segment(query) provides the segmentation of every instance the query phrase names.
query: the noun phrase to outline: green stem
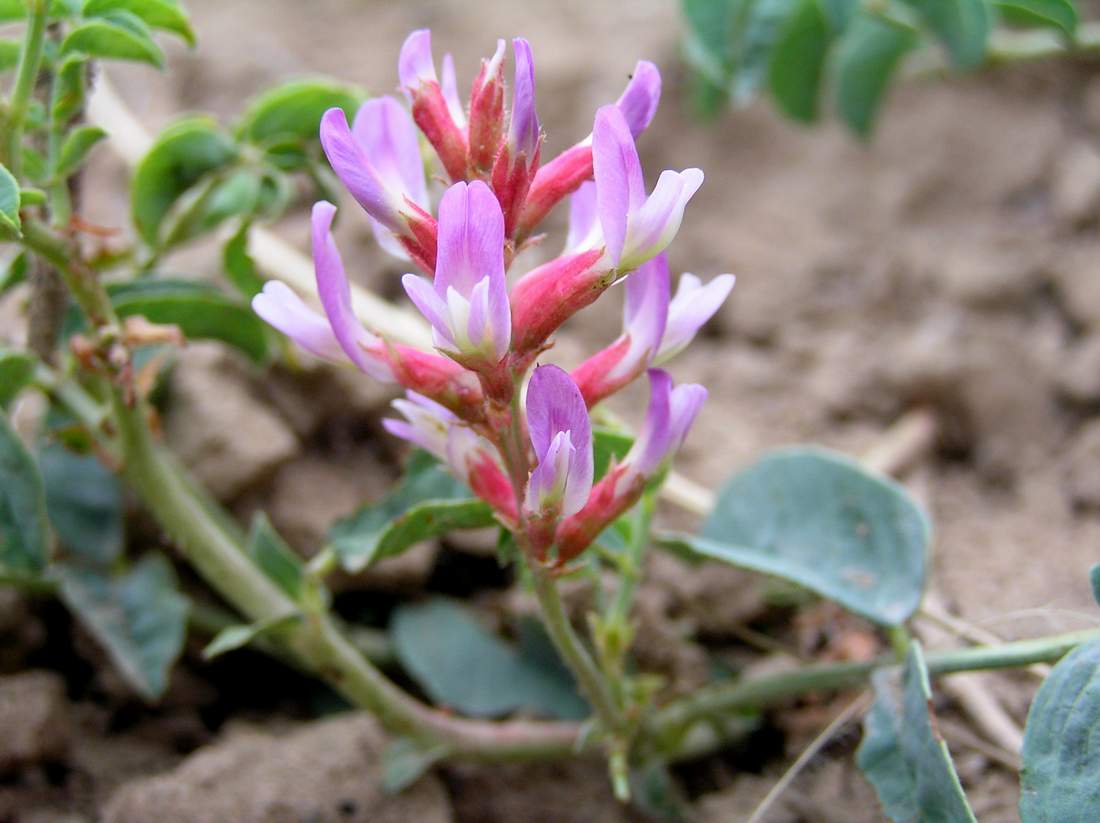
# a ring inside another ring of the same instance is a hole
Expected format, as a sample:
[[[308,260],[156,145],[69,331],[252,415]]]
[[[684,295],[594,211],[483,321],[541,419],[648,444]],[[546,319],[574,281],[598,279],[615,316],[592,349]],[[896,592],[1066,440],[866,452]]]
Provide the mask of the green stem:
[[[28,0],[27,28],[7,113],[7,139],[5,163],[13,175],[18,179],[21,173],[23,126],[41,62],[47,20],[48,0]]]
[[[577,679],[579,686],[591,704],[604,730],[613,735],[623,730],[624,723],[600,672],[574,630],[565,611],[554,580],[544,569],[537,568],[534,560],[531,565],[534,590],[542,612],[544,624],[556,648]]]
[[[75,250],[68,239],[52,231],[35,220],[24,220],[22,227],[23,233],[22,242],[24,246],[55,267],[80,307],[93,326],[99,327],[117,324],[117,318],[109,298],[99,281],[96,272],[74,259]]]
[[[893,655],[869,661],[836,663],[804,666],[790,671],[764,677],[721,683],[703,689],[658,711],[648,726],[649,731],[658,738],[686,729],[697,721],[736,712],[762,709],[809,692],[840,690],[864,684],[877,669],[898,664]],[[1100,628],[991,646],[982,646],[926,653],[926,660],[930,674],[936,676],[968,671],[1022,667],[1040,662],[1054,662],[1079,644],[1100,639]]]

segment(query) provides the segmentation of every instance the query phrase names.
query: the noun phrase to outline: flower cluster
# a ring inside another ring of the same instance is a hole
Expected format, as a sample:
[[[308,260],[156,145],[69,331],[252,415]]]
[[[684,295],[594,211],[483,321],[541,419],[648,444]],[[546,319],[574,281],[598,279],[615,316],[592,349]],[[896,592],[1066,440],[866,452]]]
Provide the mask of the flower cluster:
[[[673,297],[665,249],[677,233],[686,205],[704,179],[700,170],[663,171],[648,195],[635,143],[655,115],[662,85],[656,66],[641,60],[618,101],[597,110],[591,134],[546,164],[540,164],[543,135],[535,107],[535,68],[529,43],[520,37],[513,41],[514,70],[510,106],[506,106],[505,41],[482,63],[465,106],[459,97],[453,60],[445,54],[438,75],[427,29],[410,34],[398,58],[400,86],[406,100],[383,96],[364,103],[350,125],[342,109],[330,109],[321,120],[320,141],[333,170],[366,213],[381,248],[419,268],[401,279],[407,295],[432,326],[434,353],[389,341],[365,328],[353,314],[347,277],[330,231],[336,208],[325,201],[313,206],[312,245],[322,317],[282,283],[269,282],[252,304],[259,315],[317,357],[351,363],[377,380],[400,383],[408,397],[393,403],[404,419],[386,420],[388,431],[434,454],[494,508],[533,559],[562,565],[585,549],[608,524],[636,502],[648,482],[663,471],[683,441],[707,394],[701,385],[674,386],[668,373],[655,367],[679,353],[720,306],[733,286],[733,275],[722,275],[706,284],[685,273]],[[559,326],[625,277],[623,334],[569,373],[551,364],[534,368],[522,401],[523,381]],[[628,455],[595,480],[590,409],[646,372],[651,395],[644,425]],[[519,277],[509,289],[507,269],[552,208],[567,197],[571,200],[568,236],[563,254]],[[430,188],[419,144],[423,135],[450,181],[432,214]]]

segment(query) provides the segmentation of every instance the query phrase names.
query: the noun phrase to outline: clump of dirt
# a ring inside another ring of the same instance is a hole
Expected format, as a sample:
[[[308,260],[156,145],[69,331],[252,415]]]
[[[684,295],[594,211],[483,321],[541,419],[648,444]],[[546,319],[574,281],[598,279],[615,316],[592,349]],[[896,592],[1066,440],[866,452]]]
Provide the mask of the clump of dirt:
[[[936,526],[934,590],[963,617],[1006,636],[1079,628],[1097,621],[1086,577],[1100,539],[1100,417],[1100,71],[1090,62],[1034,64],[971,77],[905,85],[893,94],[872,144],[863,146],[834,124],[802,131],[760,104],[703,123],[688,107],[678,55],[677,3],[650,0],[614,10],[580,1],[465,4],[211,2],[191,0],[200,49],[169,48],[172,72],[120,69],[111,75],[147,126],[158,129],[180,110],[197,109],[232,118],[246,99],[286,76],[323,72],[387,93],[396,86],[396,52],[409,29],[431,25],[438,53],[453,51],[464,83],[498,36],[525,35],[535,51],[546,158],[588,133],[595,107],[616,97],[638,57],[656,60],[665,75],[665,101],[639,146],[650,179],[662,168],[700,167],[708,174],[671,252],[673,271],[736,272],[739,282],[719,317],[670,368],[677,380],[704,383],[711,395],[677,466],[696,481],[714,485],[773,446],[813,441],[858,455],[899,415],[919,405],[935,410],[943,434],[929,465],[926,499]],[[0,788],[0,819],[30,820],[142,820],[185,788],[227,820],[221,798],[258,796],[213,761],[283,770],[293,740],[333,732],[360,771],[338,777],[358,799],[354,813],[326,807],[319,819],[359,819],[380,800],[375,763],[340,720],[282,738],[250,732],[206,746],[257,692],[278,684],[248,715],[269,728],[331,705],[331,699],[281,669],[249,661],[228,678],[190,656],[178,675],[234,692],[155,711],[120,703],[108,687],[74,688],[89,672],[68,673],[68,746],[47,743]],[[365,379],[314,366],[262,375],[210,347],[193,347],[170,393],[165,430],[187,459],[243,515],[266,508],[303,552],[314,546],[328,520],[379,494],[393,475],[394,451],[376,425],[390,395]],[[701,681],[711,658],[740,667],[765,631],[780,630],[779,644],[797,649],[800,631],[751,576],[726,570],[693,571],[660,556],[642,592],[641,658],[683,690]],[[598,763],[560,766],[447,767],[427,784],[433,820],[626,820],[636,813],[613,806]],[[699,821],[740,819],[750,812],[792,757],[840,709],[811,702],[766,722],[774,737],[755,751],[755,763],[727,754],[676,770]],[[771,820],[856,821],[881,819],[872,795],[851,764],[851,732],[826,750],[784,796]],[[363,583],[385,605],[420,588],[469,594],[491,562],[491,545],[455,543],[486,566],[429,545],[408,569]],[[339,228],[340,247],[360,283],[392,296],[400,269],[372,246],[365,222],[348,199]],[[3,672],[13,672],[43,657],[42,619],[58,623],[49,606],[0,601],[0,633],[20,635],[18,655],[4,647]],[[962,746],[961,772],[983,820],[1014,820],[1004,789],[1014,778]],[[101,149],[85,186],[88,219],[111,226],[127,213],[121,163]],[[610,296],[571,323],[554,353],[567,365],[614,336],[620,308]],[[268,787],[271,804],[247,820],[299,820],[307,798]],[[181,270],[217,274],[217,256],[201,246],[172,262]],[[1014,711],[1026,705],[1033,684],[1001,679]],[[853,645],[829,653],[864,654],[865,626],[842,625]],[[633,421],[644,395],[639,388],[611,405]],[[304,214],[280,226],[281,235],[306,246]],[[188,712],[200,720],[183,742],[166,730]],[[689,526],[694,518],[665,506],[663,525]],[[228,437],[248,417],[255,438]],[[555,236],[531,258],[556,252]]]

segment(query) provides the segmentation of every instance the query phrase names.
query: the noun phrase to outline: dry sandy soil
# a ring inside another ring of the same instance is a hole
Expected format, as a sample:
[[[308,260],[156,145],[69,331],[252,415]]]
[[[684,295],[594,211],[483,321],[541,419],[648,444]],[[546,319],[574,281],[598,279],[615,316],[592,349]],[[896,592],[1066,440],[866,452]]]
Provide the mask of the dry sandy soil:
[[[972,78],[912,83],[893,95],[872,145],[862,146],[836,126],[801,131],[761,104],[702,123],[687,105],[676,6],[671,0],[642,0],[621,7],[573,0],[527,3],[231,2],[190,1],[201,45],[195,53],[172,47],[168,74],[133,68],[112,73],[123,95],[150,128],[159,128],[180,110],[203,110],[231,120],[246,98],[286,77],[325,72],[385,93],[396,85],[396,51],[409,29],[428,24],[435,32],[437,52],[453,50],[464,79],[498,36],[528,36],[537,59],[539,108],[550,156],[589,131],[594,107],[615,97],[638,56],[657,61],[667,81],[662,109],[640,144],[647,171],[699,165],[708,175],[671,253],[674,271],[738,273],[737,289],[706,335],[671,367],[677,379],[705,382],[712,394],[678,466],[695,480],[713,485],[772,446],[814,441],[858,455],[907,410],[924,406],[936,412],[943,436],[913,479],[936,523],[934,590],[949,609],[1006,638],[1096,624],[1086,573],[1100,552],[1100,70],[1087,62],[1022,66]],[[0,821],[170,821],[231,819],[263,821],[304,820],[292,799],[278,800],[279,775],[315,750],[324,776],[301,794],[347,791],[356,800],[327,820],[642,820],[612,805],[598,767],[446,768],[403,800],[382,799],[371,780],[378,746],[373,726],[280,731],[314,711],[306,685],[255,657],[205,667],[191,654],[163,706],[146,710],[129,697],[56,607],[12,601],[3,629],[24,644],[5,667],[60,665],[75,649],[83,663],[65,675],[56,703],[68,752],[0,783]],[[315,543],[328,521],[385,489],[395,448],[377,433],[387,393],[326,372],[256,375],[209,346],[196,346],[178,368],[166,430],[194,467],[242,514],[263,505],[299,547]],[[766,613],[758,585],[735,573],[696,577],[663,559],[646,594],[642,657],[690,685],[706,671],[704,649],[693,643],[674,653],[678,635],[695,630],[714,648],[736,646],[740,630]],[[812,703],[769,721],[770,734],[677,773],[700,821],[741,821],[798,750],[844,703]],[[385,604],[425,589],[477,596],[489,606],[504,602],[494,564],[458,548],[432,546],[347,587]],[[843,733],[793,786],[768,821],[880,821],[870,790],[849,765],[857,734]],[[951,740],[981,820],[1015,820],[1016,778],[972,744],[965,730]],[[343,250],[363,284],[393,296],[397,271],[371,247],[364,222],[350,218],[341,227]],[[124,203],[120,163],[101,151],[86,189],[91,219],[117,225]],[[613,297],[576,320],[558,347],[565,364],[606,339],[619,310]],[[791,643],[863,630],[833,611],[817,608],[782,630]],[[1001,675],[985,682],[1021,722],[1035,682]],[[181,791],[198,803],[225,770],[238,770],[242,785],[187,813]],[[213,256],[199,249],[174,265],[213,272]],[[304,246],[305,223],[301,213],[287,220],[282,234]],[[117,785],[173,767],[200,749],[165,779]],[[239,431],[243,414],[253,422],[235,443],[220,427]],[[690,522],[683,513],[668,509],[666,523]],[[359,764],[349,776],[344,750]]]

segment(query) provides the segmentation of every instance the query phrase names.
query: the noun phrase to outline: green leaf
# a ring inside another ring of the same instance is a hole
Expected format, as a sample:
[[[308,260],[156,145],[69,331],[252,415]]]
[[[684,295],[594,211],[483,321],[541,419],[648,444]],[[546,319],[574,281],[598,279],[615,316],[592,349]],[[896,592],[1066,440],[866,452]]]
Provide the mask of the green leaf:
[[[465,609],[443,598],[400,607],[394,613],[390,628],[396,655],[402,665],[434,702],[471,716],[497,717],[522,709],[552,717],[578,719],[588,715],[587,706],[577,693],[575,685],[556,660],[548,666],[541,650],[538,655],[525,655],[489,632]]]
[[[621,461],[629,451],[635,440],[631,435],[612,429],[597,426],[593,428],[594,476],[596,480],[601,479],[609,469],[612,458]]]
[[[20,185],[5,166],[0,165],[0,240],[9,241],[16,240],[22,237],[20,214]]]
[[[109,575],[99,571],[61,564],[57,568],[62,598],[70,609],[104,648],[128,683],[146,700],[156,700],[167,688],[170,668],[182,650],[187,620],[188,603],[178,590],[174,571],[168,561],[160,554],[147,554],[126,573]]]
[[[1022,751],[1022,760],[1020,813],[1023,823],[1083,823],[1100,819],[1100,747],[1097,743],[1100,726],[1100,640],[1076,648],[1057,663],[1038,691],[1028,714]]]
[[[961,69],[975,68],[984,60],[989,36],[992,26],[992,16],[987,0],[905,0],[906,3],[918,11],[924,23],[946,48],[955,67]]]
[[[33,379],[35,366],[35,357],[25,352],[0,346],[0,410],[5,410],[10,403]]]
[[[946,746],[938,731],[931,709],[931,690],[920,644],[913,640],[899,683],[899,673],[896,669],[877,671],[872,679],[875,701],[865,721],[863,740],[857,752],[857,763],[874,787],[888,817],[900,823],[974,823],[975,818],[967,802]]]
[[[12,39],[0,39],[0,71],[7,71],[15,68],[18,64],[22,47],[21,41]]]
[[[993,0],[993,5],[1003,14],[1013,20],[1035,24],[1056,27],[1071,36],[1076,32],[1079,22],[1079,16],[1074,3],[1069,0]]]
[[[164,53],[153,40],[148,28],[139,17],[124,11],[113,11],[96,18],[90,19],[72,29],[62,41],[60,53],[64,55],[78,53],[101,59],[115,59],[145,62],[159,68],[163,66]]]
[[[264,324],[251,310],[249,306],[211,286],[191,281],[160,279],[146,279],[109,286],[108,290],[112,303],[121,318],[140,314],[153,323],[177,325],[188,339],[210,339],[219,340],[235,347],[257,362],[264,362],[268,353],[268,338]]]
[[[139,18],[149,27],[178,34],[189,46],[195,46],[195,37],[186,12],[173,0],[87,0],[82,11],[86,17],[97,17],[119,10],[128,12]]]
[[[240,649],[252,643],[258,638],[277,633],[302,621],[302,615],[297,612],[289,614],[276,616],[253,624],[229,626],[221,630],[202,651],[203,658],[209,661],[228,652]]]
[[[392,794],[399,793],[413,784],[450,753],[446,745],[426,746],[423,742],[403,737],[396,740],[385,748],[382,755],[382,784],[385,791]]]
[[[356,572],[381,559],[401,553],[420,541],[455,530],[488,526],[495,522],[491,507],[473,496],[469,489],[455,479],[436,461],[423,453],[417,453],[410,459],[407,474],[398,487],[379,502],[365,506],[350,516],[337,522],[330,531],[329,538],[344,567],[349,571]]]
[[[0,23],[22,20],[26,15],[27,8],[25,0],[0,0]]]
[[[791,16],[795,11],[798,0],[755,0],[747,5],[747,16],[735,47],[735,59],[731,90],[734,101],[746,105],[754,96],[767,77],[774,49]]]
[[[1100,564],[1095,564],[1090,568],[1089,575],[1093,596],[1099,606],[1100,604]]]
[[[104,130],[95,126],[83,126],[75,129],[67,135],[60,149],[57,167],[55,173],[58,178],[65,178],[75,172],[83,162],[91,148],[108,135]]]
[[[56,70],[52,106],[52,116],[57,123],[65,124],[83,108],[86,95],[86,78],[88,59],[82,54],[72,54],[65,57]]]
[[[860,7],[860,0],[822,0],[824,11],[830,26],[834,33],[839,33],[845,30]]]
[[[10,425],[5,415],[0,414],[0,568],[23,574],[33,575],[42,571],[46,565],[48,554],[46,507],[42,479],[34,460]]]
[[[242,295],[250,299],[262,290],[265,280],[259,273],[254,261],[248,251],[248,236],[251,225],[245,220],[223,249],[223,264],[226,276]]]
[[[83,562],[102,567],[108,566],[120,557],[124,540],[122,488],[118,478],[93,455],[75,453],[58,444],[50,444],[41,449],[38,456],[44,484],[49,519],[61,543]]]
[[[151,246],[156,246],[161,223],[177,199],[206,175],[223,168],[234,162],[238,155],[238,148],[232,139],[209,118],[191,118],[172,125],[161,134],[136,169],[132,183],[131,208],[135,224],[143,240]]]
[[[788,20],[771,54],[769,70],[769,82],[772,93],[781,109],[791,118],[806,123],[811,123],[817,119],[823,67],[830,40],[829,24],[818,0],[800,0],[794,12]]]
[[[0,271],[0,295],[17,285],[25,281],[27,270],[27,262],[28,258],[26,252],[21,251],[12,257]]]
[[[249,104],[235,130],[239,138],[255,143],[286,139],[313,140],[317,138],[321,115],[331,107],[343,108],[350,120],[363,99],[363,94],[352,87],[330,80],[320,78],[289,82],[266,92]]]
[[[916,46],[919,40],[918,35],[911,29],[869,13],[860,13],[851,22],[837,49],[836,62],[836,101],[838,113],[844,122],[859,135],[865,137],[869,135],[891,78],[901,58]]]
[[[159,244],[163,250],[191,240],[211,231],[225,221],[234,217],[251,215],[259,203],[262,179],[255,170],[247,168],[238,168],[206,177],[181,196],[165,217],[161,228]]]
[[[260,512],[254,516],[247,544],[247,553],[261,570],[287,594],[296,601],[300,598],[302,581],[302,561],[293,550],[276,531],[265,514]]]
[[[925,515],[899,484],[863,470],[856,462],[821,449],[793,448],[776,451],[731,478],[719,491],[715,506],[698,537],[681,537],[681,541],[697,554],[788,580],[828,598],[878,624],[890,626],[904,622],[919,605],[926,576],[930,526]]]

